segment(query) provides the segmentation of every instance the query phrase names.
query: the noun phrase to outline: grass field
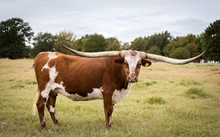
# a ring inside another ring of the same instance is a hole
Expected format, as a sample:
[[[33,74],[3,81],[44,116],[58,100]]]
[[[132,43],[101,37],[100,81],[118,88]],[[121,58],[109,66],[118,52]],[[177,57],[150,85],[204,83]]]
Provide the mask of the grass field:
[[[118,104],[115,107],[112,117],[112,126],[110,130],[107,130],[104,125],[104,116],[102,100],[89,101],[85,102],[74,102],[60,95],[58,97],[56,111],[57,109],[57,116],[60,122],[61,126],[54,126],[48,112],[46,110],[46,117],[47,129],[41,131],[38,116],[32,116],[32,107],[37,89],[37,84],[35,78],[34,71],[32,67],[33,60],[27,59],[16,60],[0,59],[0,136],[8,137],[17,136],[21,137],[28,136],[42,137],[59,136],[65,137],[69,136],[78,137],[163,137],[215,137],[220,136],[220,64],[190,64],[181,66],[171,65],[163,63],[154,63],[150,68],[142,68],[139,78],[139,82],[132,85],[131,93]]]

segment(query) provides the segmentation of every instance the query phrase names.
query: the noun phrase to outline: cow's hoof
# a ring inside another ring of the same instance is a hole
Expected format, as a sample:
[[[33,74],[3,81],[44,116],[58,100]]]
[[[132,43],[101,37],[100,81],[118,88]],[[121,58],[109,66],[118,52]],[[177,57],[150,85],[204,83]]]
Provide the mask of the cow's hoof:
[[[107,124],[106,127],[108,129],[110,129],[111,125],[112,124]]]

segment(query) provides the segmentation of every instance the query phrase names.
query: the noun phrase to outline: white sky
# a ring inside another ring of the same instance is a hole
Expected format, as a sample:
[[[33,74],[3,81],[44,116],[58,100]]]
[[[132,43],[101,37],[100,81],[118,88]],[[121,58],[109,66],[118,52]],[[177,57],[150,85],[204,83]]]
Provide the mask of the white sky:
[[[102,34],[106,37],[116,37],[119,41],[126,42],[130,42],[140,36],[147,36],[167,30],[169,32],[174,36],[184,36],[191,33],[195,34],[199,34],[205,30],[212,22],[220,18],[220,0],[107,0],[34,0],[0,0],[0,21],[6,20],[13,17],[17,17],[21,18],[31,26],[36,36],[37,33],[42,32],[48,32],[55,34],[64,30],[73,32],[76,36],[80,37],[86,34],[91,34],[95,33]]]

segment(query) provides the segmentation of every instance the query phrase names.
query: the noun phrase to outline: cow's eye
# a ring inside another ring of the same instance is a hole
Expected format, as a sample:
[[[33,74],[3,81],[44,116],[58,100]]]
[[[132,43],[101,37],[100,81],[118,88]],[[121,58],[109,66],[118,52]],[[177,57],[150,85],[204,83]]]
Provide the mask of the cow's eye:
[[[138,62],[137,67],[140,68],[141,66],[140,62],[139,64]]]
[[[124,62],[124,66],[128,67],[128,63],[126,62]]]

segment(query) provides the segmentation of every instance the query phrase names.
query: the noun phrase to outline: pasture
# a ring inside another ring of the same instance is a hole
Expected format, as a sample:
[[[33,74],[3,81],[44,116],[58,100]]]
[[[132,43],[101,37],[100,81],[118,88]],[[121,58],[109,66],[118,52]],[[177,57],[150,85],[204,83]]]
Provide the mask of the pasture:
[[[34,71],[32,67],[33,60],[29,59],[12,60],[6,59],[0,59],[0,136],[8,137],[15,136],[36,136],[34,137],[43,136],[45,137],[54,136],[93,137],[216,137],[220,135],[220,64],[189,64],[180,66],[161,63],[154,63],[148,68],[142,68],[139,77],[139,82],[132,85],[130,94],[123,99],[120,103],[116,105],[112,117],[112,125],[111,129],[107,130],[104,125],[104,119],[103,104],[102,100],[89,101],[85,102],[74,102],[59,94],[56,106],[58,120],[61,126],[54,126],[47,110],[45,111],[47,128],[41,131],[39,122],[38,115],[32,116],[32,108],[37,89],[37,84],[35,78]]]

